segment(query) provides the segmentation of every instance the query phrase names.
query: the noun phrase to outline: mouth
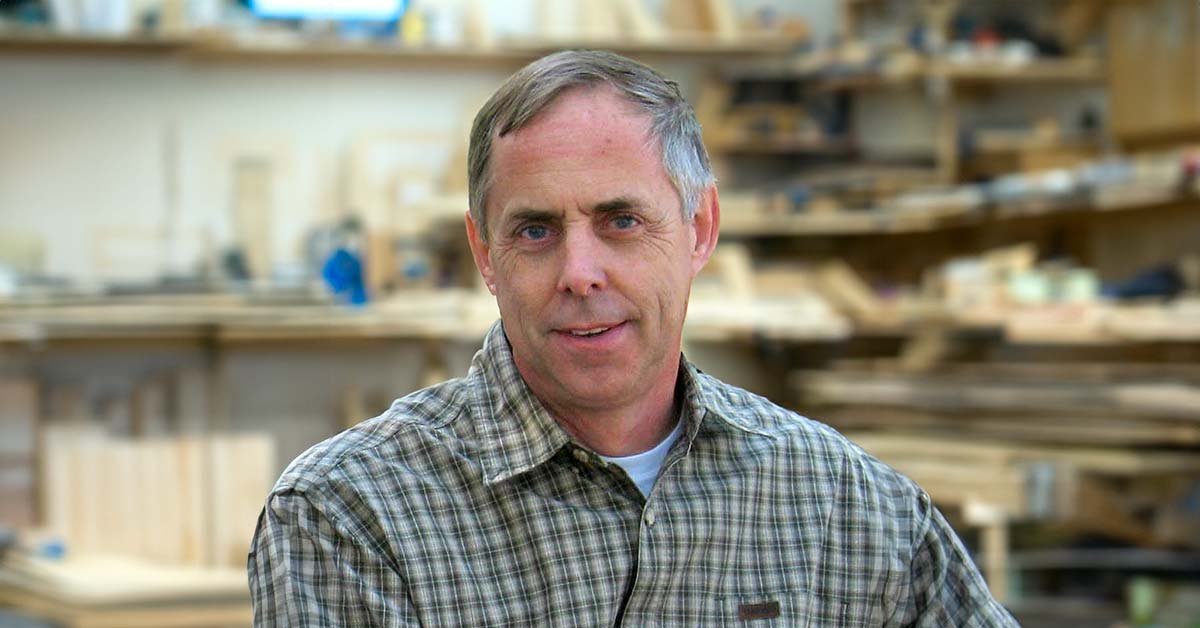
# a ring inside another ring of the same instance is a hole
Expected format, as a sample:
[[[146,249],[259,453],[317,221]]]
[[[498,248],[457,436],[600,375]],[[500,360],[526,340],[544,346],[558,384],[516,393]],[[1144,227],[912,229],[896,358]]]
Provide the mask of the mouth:
[[[581,337],[585,337],[594,336],[607,331],[612,327],[597,327],[592,329],[582,330],[570,330],[569,333],[574,336]]]
[[[593,325],[565,328],[556,331],[561,334],[575,338],[587,339],[590,338],[595,338],[607,335],[616,330],[624,325],[624,321],[618,323],[592,324]]]

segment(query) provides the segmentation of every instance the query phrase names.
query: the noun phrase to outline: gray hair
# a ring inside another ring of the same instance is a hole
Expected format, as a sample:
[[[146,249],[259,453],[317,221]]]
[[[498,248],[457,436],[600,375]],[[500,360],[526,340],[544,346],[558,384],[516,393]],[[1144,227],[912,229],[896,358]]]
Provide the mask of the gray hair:
[[[663,166],[679,197],[684,218],[690,221],[694,216],[703,191],[715,181],[701,135],[701,129],[692,108],[683,97],[676,83],[647,66],[616,54],[602,51],[562,51],[538,59],[509,77],[477,113],[472,126],[468,156],[468,180],[470,211],[483,239],[487,239],[485,203],[491,186],[490,158],[493,139],[523,128],[563,92],[569,88],[604,85],[611,86],[632,103],[641,107],[650,117],[650,135],[661,145]]]

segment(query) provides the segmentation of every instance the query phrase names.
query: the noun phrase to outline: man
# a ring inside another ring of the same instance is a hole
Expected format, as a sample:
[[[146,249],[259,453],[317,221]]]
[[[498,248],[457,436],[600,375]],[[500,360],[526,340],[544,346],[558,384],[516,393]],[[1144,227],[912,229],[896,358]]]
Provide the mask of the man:
[[[606,52],[563,52],[539,60],[512,76],[480,111],[473,127],[469,158],[470,208],[465,223],[475,262],[499,305],[502,320],[490,330],[467,376],[401,398],[384,414],[313,448],[290,465],[269,497],[248,560],[257,625],[609,626],[765,624],[819,626],[1003,626],[1016,624],[992,598],[959,541],[923,491],[828,428],[701,373],[681,357],[681,332],[692,280],[718,241],[719,200],[694,115],[674,84],[645,66]]]

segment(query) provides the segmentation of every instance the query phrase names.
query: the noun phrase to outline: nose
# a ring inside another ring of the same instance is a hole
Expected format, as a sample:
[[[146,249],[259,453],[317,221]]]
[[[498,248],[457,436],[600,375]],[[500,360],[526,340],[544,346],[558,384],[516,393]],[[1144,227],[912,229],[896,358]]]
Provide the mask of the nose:
[[[579,296],[588,296],[592,291],[603,289],[608,282],[604,265],[604,246],[590,229],[574,229],[567,232],[561,254],[561,266],[557,290]]]

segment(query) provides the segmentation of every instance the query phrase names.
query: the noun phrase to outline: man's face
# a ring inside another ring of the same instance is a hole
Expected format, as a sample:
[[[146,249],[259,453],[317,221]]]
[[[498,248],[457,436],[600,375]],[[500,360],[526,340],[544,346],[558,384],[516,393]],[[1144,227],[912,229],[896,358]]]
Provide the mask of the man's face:
[[[672,392],[678,367],[682,326],[692,279],[708,258],[716,241],[717,205],[715,188],[708,189],[694,221],[684,221],[678,196],[662,166],[659,142],[649,139],[649,117],[606,87],[567,91],[524,128],[494,141],[491,164],[493,184],[486,205],[489,240],[485,243],[468,216],[468,232],[475,259],[498,304],[517,367],[534,392],[556,413],[629,407],[645,396]]]

